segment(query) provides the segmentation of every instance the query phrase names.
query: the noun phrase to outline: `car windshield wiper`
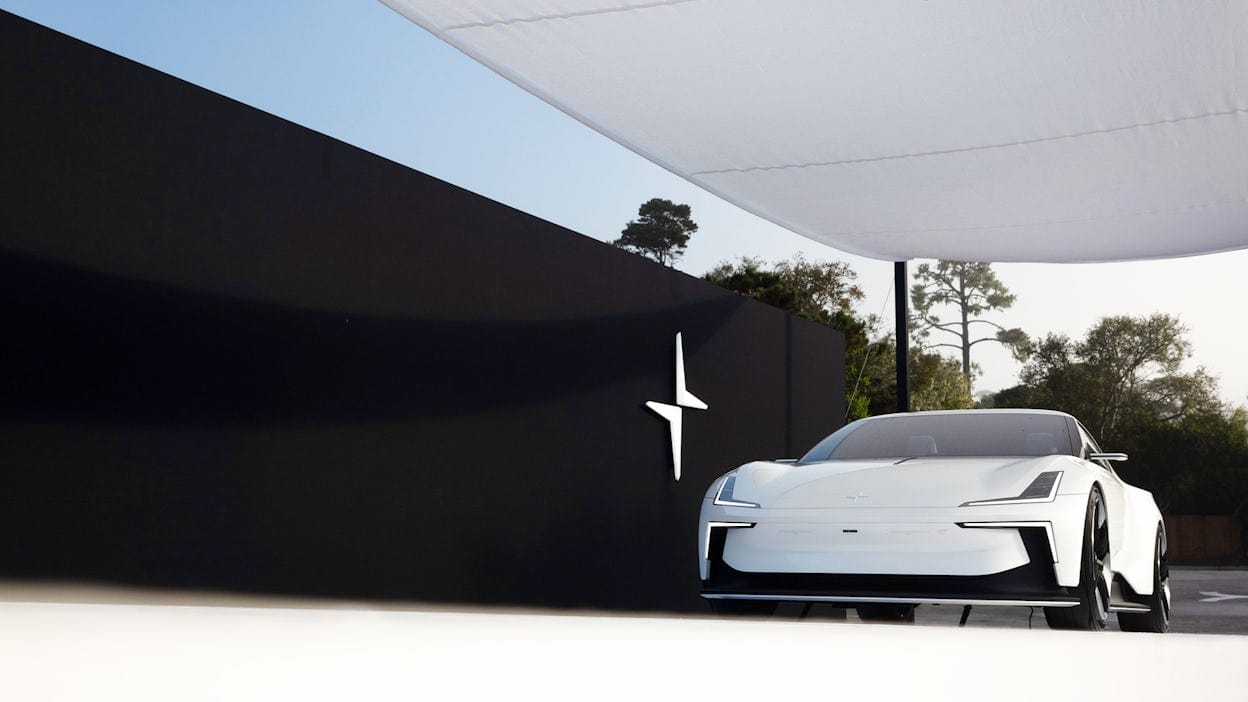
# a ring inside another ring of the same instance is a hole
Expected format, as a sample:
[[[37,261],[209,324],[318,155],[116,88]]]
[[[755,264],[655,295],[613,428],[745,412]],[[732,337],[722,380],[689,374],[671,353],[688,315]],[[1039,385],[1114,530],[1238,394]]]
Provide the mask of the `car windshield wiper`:
[[[898,465],[905,462],[918,458],[920,456],[912,456],[903,458],[893,463],[893,465]]]

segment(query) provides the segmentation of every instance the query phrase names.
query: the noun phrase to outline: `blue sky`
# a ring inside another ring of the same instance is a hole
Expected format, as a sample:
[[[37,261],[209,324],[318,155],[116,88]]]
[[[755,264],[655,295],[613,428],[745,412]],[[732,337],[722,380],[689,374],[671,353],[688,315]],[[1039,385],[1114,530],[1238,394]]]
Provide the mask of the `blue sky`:
[[[589,236],[613,240],[641,202],[656,196],[690,204],[700,228],[678,268],[697,276],[721,261],[751,255],[773,260],[802,252],[809,260],[846,260],[857,272],[866,295],[861,312],[892,314],[886,299],[891,283],[892,265],[832,250],[743,212],[624,149],[506,81],[374,0],[153,1],[149,0],[0,0],[1,8]],[[1190,328],[1196,359],[1221,378],[1224,398],[1238,405],[1248,400],[1248,378],[1241,301],[1248,298],[1247,251],[1169,261],[1090,265],[998,264],[998,275],[1019,295],[1016,307],[998,320],[1037,335],[1056,330],[1079,337],[1100,315],[1163,312],[1179,315]],[[999,389],[1015,383],[1018,366],[1005,352],[979,345],[975,357],[984,370],[976,389]]]

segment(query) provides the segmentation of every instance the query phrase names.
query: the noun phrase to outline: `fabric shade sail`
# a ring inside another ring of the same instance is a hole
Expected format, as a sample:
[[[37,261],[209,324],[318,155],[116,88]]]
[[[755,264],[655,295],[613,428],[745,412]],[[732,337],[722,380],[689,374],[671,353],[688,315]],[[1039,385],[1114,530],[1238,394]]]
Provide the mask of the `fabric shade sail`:
[[[1078,262],[1176,257],[1248,247],[1248,0],[1066,0],[988,3],[965,0],[529,0],[382,0],[385,4],[535,95],[652,161],[739,206],[805,236],[849,252],[886,260],[929,258],[993,261]]]

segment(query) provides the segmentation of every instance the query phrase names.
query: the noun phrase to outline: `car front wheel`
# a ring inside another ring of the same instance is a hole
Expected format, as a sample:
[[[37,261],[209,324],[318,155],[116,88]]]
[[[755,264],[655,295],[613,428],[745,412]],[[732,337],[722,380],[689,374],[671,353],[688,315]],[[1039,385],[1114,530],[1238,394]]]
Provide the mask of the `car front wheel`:
[[[1094,489],[1089,496],[1086,513],[1079,585],[1077,589],[1079,604],[1073,607],[1046,607],[1044,611],[1046,620],[1051,629],[1104,630],[1108,621],[1109,587],[1106,575],[1109,550],[1108,521],[1100,493]]]

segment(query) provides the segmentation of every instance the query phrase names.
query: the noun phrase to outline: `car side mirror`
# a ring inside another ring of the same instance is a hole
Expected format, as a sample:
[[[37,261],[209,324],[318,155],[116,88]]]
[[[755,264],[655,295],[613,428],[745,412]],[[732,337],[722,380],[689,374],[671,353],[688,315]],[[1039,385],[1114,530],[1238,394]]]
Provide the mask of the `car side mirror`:
[[[1088,460],[1093,461],[1101,460],[1108,461],[1127,461],[1128,457],[1127,454],[1118,452],[1094,452],[1089,454]]]

